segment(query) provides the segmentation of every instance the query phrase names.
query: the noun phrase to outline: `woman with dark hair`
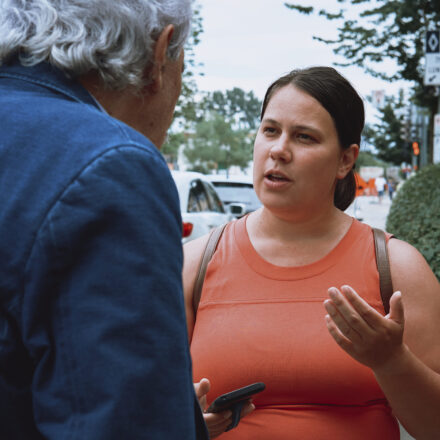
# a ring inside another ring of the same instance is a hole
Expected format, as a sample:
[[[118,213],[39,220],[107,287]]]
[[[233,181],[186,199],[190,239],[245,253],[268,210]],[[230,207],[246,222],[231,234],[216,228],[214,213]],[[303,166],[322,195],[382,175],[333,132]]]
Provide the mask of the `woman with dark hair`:
[[[335,126],[341,149],[345,150],[355,143],[359,148],[361,140],[361,133],[363,129],[365,120],[364,108],[362,100],[350,83],[340,76],[336,70],[328,67],[314,67],[309,69],[295,70],[276,81],[269,87],[264,98],[261,114],[262,120],[268,104],[275,93],[280,89],[290,84],[298,88],[318,101],[331,116]],[[354,173],[354,164],[343,179],[337,179],[334,197],[334,205],[343,211],[354,201],[356,190],[356,183]]]
[[[197,272],[208,238],[203,237],[185,245],[184,286],[187,317],[195,377],[199,396],[205,395],[208,404],[219,395],[254,382],[264,382],[267,388],[243,409],[246,415],[236,429],[222,433],[230,423],[231,414],[204,414],[212,437],[221,434],[221,439],[324,439],[391,440],[400,438],[397,419],[417,438],[437,438],[440,428],[437,412],[440,405],[440,346],[432,342],[440,332],[440,285],[420,253],[407,243],[386,236],[394,293],[390,301],[390,313],[386,314],[381,295],[372,228],[343,213],[354,199],[356,187],[353,171],[364,125],[364,109],[362,100],[347,80],[331,67],[315,67],[293,71],[274,82],[267,91],[262,108],[261,123],[254,144],[254,188],[264,207],[227,225],[208,266],[197,312],[193,309],[193,293]]]

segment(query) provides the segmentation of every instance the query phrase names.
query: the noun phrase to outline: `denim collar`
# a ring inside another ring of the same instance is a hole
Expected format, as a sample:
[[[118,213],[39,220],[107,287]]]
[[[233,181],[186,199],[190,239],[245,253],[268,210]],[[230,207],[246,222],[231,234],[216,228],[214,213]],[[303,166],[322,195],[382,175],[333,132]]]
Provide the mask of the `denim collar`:
[[[76,80],[68,77],[59,69],[45,62],[32,66],[22,66],[17,57],[11,61],[0,66],[0,77],[7,77],[21,80],[41,86],[64,95],[72,100],[92,105],[102,111],[106,112],[95,98]]]

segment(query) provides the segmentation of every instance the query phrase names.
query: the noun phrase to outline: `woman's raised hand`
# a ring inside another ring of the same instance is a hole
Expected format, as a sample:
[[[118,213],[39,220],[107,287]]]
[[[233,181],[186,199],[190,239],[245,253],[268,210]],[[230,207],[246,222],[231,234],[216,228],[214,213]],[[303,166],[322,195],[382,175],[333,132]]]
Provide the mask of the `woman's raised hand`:
[[[204,378],[199,382],[194,384],[195,392],[202,410],[205,422],[209,432],[210,439],[216,438],[224,432],[232,422],[232,411],[228,410],[217,413],[206,413],[205,410],[207,406],[207,398],[206,396],[210,389],[210,383],[208,379]],[[255,408],[251,401],[248,401],[244,406],[241,413],[241,418],[242,418],[252,412]]]
[[[374,370],[387,368],[389,361],[394,361],[406,350],[403,341],[404,319],[403,305],[400,291],[392,295],[390,302],[390,313],[384,317],[373,308],[349,286],[344,286],[339,290],[332,286],[328,291],[330,299],[325,300],[324,305],[328,314],[325,318],[328,330],[340,347],[345,350],[348,354],[358,361]]]

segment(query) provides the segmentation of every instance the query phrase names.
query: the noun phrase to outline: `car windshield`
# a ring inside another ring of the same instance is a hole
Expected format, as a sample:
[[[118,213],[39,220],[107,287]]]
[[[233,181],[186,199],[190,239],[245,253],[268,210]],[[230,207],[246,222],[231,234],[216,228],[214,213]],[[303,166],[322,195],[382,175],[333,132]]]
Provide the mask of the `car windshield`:
[[[212,182],[214,185],[220,197],[224,203],[244,203],[247,205],[256,206],[260,206],[261,204],[252,186],[247,184],[237,183],[229,182],[231,183],[221,182]]]

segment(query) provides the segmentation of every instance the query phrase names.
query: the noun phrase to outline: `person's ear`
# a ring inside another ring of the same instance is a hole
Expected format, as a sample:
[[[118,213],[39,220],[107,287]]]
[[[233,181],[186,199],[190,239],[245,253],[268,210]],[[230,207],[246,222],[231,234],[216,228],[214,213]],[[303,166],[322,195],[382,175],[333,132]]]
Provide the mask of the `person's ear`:
[[[162,86],[163,74],[163,70],[165,65],[167,61],[167,51],[169,47],[174,30],[174,26],[170,24],[165,27],[160,34],[154,46],[152,65],[148,72],[150,79],[149,87],[154,93],[160,90]]]
[[[359,145],[355,144],[351,144],[348,148],[342,151],[337,177],[339,179],[343,179],[350,171],[353,167],[356,161],[359,154]]]

